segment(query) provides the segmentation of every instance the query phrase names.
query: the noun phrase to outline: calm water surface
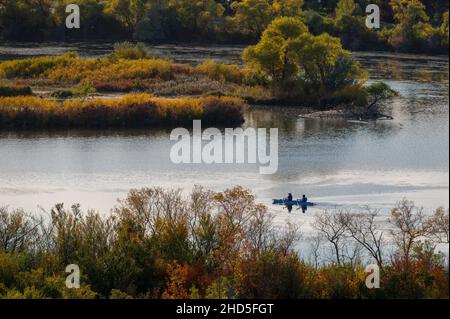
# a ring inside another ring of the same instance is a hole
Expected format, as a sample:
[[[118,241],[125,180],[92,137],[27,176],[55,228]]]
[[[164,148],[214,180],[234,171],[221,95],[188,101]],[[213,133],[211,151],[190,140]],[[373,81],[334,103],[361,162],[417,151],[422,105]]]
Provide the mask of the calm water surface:
[[[397,201],[405,197],[425,207],[428,211],[439,206],[449,207],[449,106],[448,57],[438,57],[376,53],[355,53],[354,55],[370,73],[370,80],[384,80],[401,93],[402,97],[393,101],[390,112],[396,120],[364,124],[333,121],[306,120],[298,117],[299,111],[293,108],[253,107],[247,111],[245,127],[279,127],[279,169],[275,175],[259,175],[258,165],[236,165],[172,164],[168,156],[173,143],[169,139],[170,130],[146,131],[71,131],[44,133],[0,133],[0,204],[36,211],[41,207],[47,210],[55,203],[63,202],[69,205],[79,201],[83,207],[107,211],[115,204],[117,198],[123,198],[129,189],[153,185],[180,188],[188,192],[195,183],[218,191],[238,184],[250,188],[256,193],[258,201],[265,203],[277,214],[277,221],[281,222],[289,218],[308,220],[316,210],[342,208],[359,208],[367,204],[386,213]],[[152,48],[157,54],[168,55],[175,61],[191,63],[210,58],[227,62],[238,62],[242,47],[214,47],[162,45]],[[108,44],[92,45],[78,44],[68,48],[56,44],[45,46],[0,46],[0,59],[61,53],[68,50],[78,50],[82,56],[95,56],[107,54],[112,47]],[[305,193],[320,205],[304,214],[294,209],[291,215],[284,209],[270,205],[272,198],[283,196],[289,192],[298,195]]]

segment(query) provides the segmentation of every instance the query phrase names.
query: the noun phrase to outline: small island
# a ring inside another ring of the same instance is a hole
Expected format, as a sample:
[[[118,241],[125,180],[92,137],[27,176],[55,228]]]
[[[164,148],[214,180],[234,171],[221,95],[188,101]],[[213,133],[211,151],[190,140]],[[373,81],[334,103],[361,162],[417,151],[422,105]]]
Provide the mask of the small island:
[[[243,121],[242,113],[246,105],[291,105],[310,106],[311,112],[331,110],[346,118],[360,119],[376,119],[384,116],[378,107],[396,94],[389,86],[381,82],[365,85],[367,74],[342,46],[340,40],[327,34],[314,36],[300,19],[292,17],[281,17],[274,20],[263,33],[259,43],[244,49],[242,65],[217,63],[211,60],[197,65],[180,64],[154,56],[143,44],[118,43],[110,55],[99,58],[82,58],[71,52],[62,55],[5,61],[0,64],[0,127],[15,129],[58,128],[156,127],[180,125],[201,118],[212,125],[239,124]],[[336,109],[346,110],[337,113]]]

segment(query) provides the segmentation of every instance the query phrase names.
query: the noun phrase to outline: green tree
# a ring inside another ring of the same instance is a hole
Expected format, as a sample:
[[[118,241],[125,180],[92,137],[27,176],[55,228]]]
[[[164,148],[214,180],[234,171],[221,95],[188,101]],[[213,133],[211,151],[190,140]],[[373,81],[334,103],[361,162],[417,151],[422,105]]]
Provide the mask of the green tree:
[[[92,82],[88,79],[85,79],[76,86],[73,90],[74,95],[83,99],[85,99],[91,95],[96,92],[96,89]]]
[[[375,82],[366,87],[363,92],[363,96],[358,107],[359,108],[357,113],[359,118],[373,118],[384,117],[388,118],[390,117],[381,113],[383,107],[385,107],[387,102],[396,96],[398,96],[398,92],[394,90],[387,84],[383,82]]]
[[[321,104],[322,99],[336,90],[348,86],[359,85],[359,79],[364,77],[357,63],[350,59],[350,52],[343,49],[339,40],[327,34],[316,36],[309,33],[305,25],[297,18],[280,17],[274,20],[264,32],[260,41],[257,45],[248,47],[243,54],[243,59],[252,68],[263,73],[271,84],[276,94],[282,97],[297,97],[305,94],[310,97],[316,102]]]
[[[91,32],[95,32],[99,29],[99,25],[102,21],[104,8],[105,10],[104,3],[100,0],[57,0],[54,4],[55,10],[56,22],[59,28],[65,28],[65,20],[67,16],[66,9],[67,5],[72,4],[76,4],[79,6],[81,15],[80,16],[80,28],[82,32],[86,35]]]
[[[304,35],[291,44],[295,51],[298,63],[304,72],[303,80],[314,90],[334,90],[345,87],[358,84],[358,78],[363,75],[357,63],[350,59],[350,52],[343,49],[339,39],[331,36],[326,33],[318,36],[313,36],[309,34]]]
[[[376,33],[365,26],[365,16],[360,15],[360,6],[353,0],[340,0],[337,5],[335,12],[336,18],[334,22],[333,35],[338,36],[341,40],[344,47],[353,50],[360,50],[375,47],[378,39]]]
[[[346,16],[353,16],[358,7],[358,5],[352,0],[339,0],[335,11],[336,19],[339,20]]]
[[[295,39],[308,32],[307,28],[303,22],[297,18],[281,17],[274,20],[263,33],[261,39],[257,45],[246,48],[243,53],[243,60],[252,67],[263,72],[272,83],[276,86],[283,87],[286,82],[299,74],[298,66],[293,55],[291,43]]]
[[[394,17],[398,24],[393,29],[389,40],[393,47],[400,50],[413,51],[427,51],[429,44],[429,40],[433,32],[432,26],[428,23],[429,19],[425,11],[425,7],[419,0],[392,0],[390,4],[394,13]]]
[[[449,11],[446,11],[443,16],[443,20],[440,30],[442,38],[442,44],[443,46],[448,48],[449,42]]]
[[[225,8],[219,3],[213,0],[169,0],[168,6],[175,18],[175,21],[171,21],[173,25],[169,26],[177,34],[182,36],[187,35],[191,36],[196,34],[199,35],[206,35],[215,31],[217,20],[223,15]],[[182,30],[180,31],[180,26]]]
[[[151,5],[152,0],[112,0],[107,2],[106,12],[113,15],[120,21],[121,21],[130,33],[133,33],[137,25],[142,18],[150,11]]]
[[[51,13],[52,1],[50,0],[0,0],[0,36],[4,38],[16,41],[21,41],[35,39],[43,39],[55,24]]]
[[[268,0],[244,0],[240,2],[236,1],[232,3],[231,8],[235,11],[235,15],[231,20],[234,27],[241,33],[249,35],[255,38],[259,37],[271,21],[272,17],[272,8]]]
[[[136,40],[141,41],[160,41],[165,39],[169,35],[171,30],[167,26],[167,22],[169,13],[168,8],[168,0],[153,0],[149,11],[146,16],[141,19],[136,26],[133,36]]]
[[[297,17],[301,15],[304,2],[304,0],[274,0],[272,4],[272,8],[274,15],[279,16],[289,16],[293,17],[297,16]]]

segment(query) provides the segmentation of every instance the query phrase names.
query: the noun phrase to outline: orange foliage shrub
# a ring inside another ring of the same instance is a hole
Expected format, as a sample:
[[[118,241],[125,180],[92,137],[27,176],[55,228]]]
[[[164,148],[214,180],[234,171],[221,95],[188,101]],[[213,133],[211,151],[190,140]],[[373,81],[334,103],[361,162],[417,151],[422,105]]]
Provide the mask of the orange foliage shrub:
[[[195,119],[201,119],[207,124],[223,125],[228,124],[240,124],[243,120],[243,111],[245,104],[241,99],[229,97],[211,97],[167,99],[154,97],[148,94],[132,94],[116,99],[93,99],[81,100],[77,99],[60,102],[33,97],[0,98],[0,123],[2,128],[26,128],[87,127],[91,128],[124,127],[142,127],[171,126],[183,124],[189,124]]]

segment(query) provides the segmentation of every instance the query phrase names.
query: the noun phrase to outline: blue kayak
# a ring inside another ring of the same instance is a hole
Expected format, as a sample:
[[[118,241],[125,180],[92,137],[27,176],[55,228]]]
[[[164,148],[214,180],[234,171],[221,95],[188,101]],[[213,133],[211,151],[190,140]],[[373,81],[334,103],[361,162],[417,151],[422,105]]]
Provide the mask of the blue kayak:
[[[317,204],[310,202],[305,202],[301,200],[294,200],[290,201],[286,199],[273,199],[272,204],[285,205],[289,205],[308,206],[313,206]]]

